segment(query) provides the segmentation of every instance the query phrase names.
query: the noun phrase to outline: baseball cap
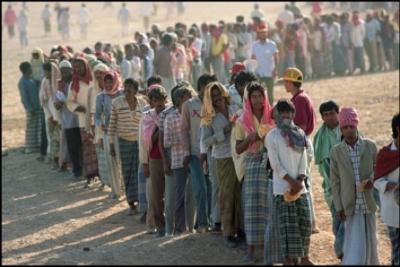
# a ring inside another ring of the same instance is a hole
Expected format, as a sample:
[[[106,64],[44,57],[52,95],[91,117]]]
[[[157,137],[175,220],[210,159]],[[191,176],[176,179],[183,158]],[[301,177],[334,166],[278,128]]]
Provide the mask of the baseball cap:
[[[294,82],[298,82],[302,83],[303,81],[303,75],[301,71],[299,69],[295,68],[288,68],[285,72],[283,78],[282,78],[278,80],[282,80]]]
[[[231,73],[233,75],[234,75],[246,69],[245,65],[241,62],[237,62],[232,66]]]

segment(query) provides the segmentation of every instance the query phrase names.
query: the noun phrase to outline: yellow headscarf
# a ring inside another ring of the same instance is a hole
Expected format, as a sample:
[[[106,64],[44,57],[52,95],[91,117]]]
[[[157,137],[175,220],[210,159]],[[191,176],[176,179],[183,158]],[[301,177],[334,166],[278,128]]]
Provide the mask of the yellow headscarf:
[[[203,99],[203,103],[201,111],[201,126],[207,126],[211,125],[213,119],[216,114],[212,102],[211,92],[213,88],[217,88],[220,90],[222,97],[226,98],[227,104],[230,104],[231,98],[227,89],[219,82],[211,82],[206,86],[204,95]]]
[[[32,73],[32,78],[35,80],[41,80],[43,76],[42,66],[44,62],[44,54],[42,49],[37,47],[38,48],[33,49],[32,54],[36,53],[39,54],[39,58],[37,59],[31,59]]]

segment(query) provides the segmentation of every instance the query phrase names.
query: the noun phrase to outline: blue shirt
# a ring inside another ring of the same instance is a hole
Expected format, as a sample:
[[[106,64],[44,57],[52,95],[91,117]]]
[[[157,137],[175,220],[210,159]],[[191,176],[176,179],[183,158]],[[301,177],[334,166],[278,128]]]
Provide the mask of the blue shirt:
[[[375,41],[377,36],[378,31],[380,31],[380,23],[375,19],[370,20],[372,21],[366,22],[365,23],[366,37],[368,41]]]
[[[39,111],[41,108],[39,100],[39,88],[34,81],[30,78],[24,75],[19,81],[18,86],[22,103],[26,112]]]
[[[112,108],[112,103],[113,97],[107,94],[102,92],[102,93],[98,94],[96,98],[96,109],[94,119],[95,117],[95,125],[98,126],[105,125],[107,129],[110,121],[111,112]],[[121,96],[121,92],[118,92],[115,97]]]

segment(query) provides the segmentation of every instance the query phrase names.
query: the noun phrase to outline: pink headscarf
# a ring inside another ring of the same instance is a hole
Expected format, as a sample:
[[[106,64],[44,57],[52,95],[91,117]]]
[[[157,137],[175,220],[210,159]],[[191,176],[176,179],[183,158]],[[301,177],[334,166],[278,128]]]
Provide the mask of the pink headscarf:
[[[339,113],[339,125],[341,128],[345,126],[353,126],[357,127],[359,120],[357,113],[357,111],[353,108],[347,108],[345,107],[341,109]]]
[[[152,148],[152,136],[154,131],[158,125],[159,118],[159,114],[154,110],[156,109],[151,109],[151,110],[143,115],[141,124],[141,128],[143,139],[144,147],[148,149],[150,151]]]
[[[238,120],[242,125],[246,133],[249,134],[256,131],[253,119],[253,110],[250,98],[248,93],[247,86],[246,86],[243,97],[243,112],[240,116]],[[260,125],[268,125],[273,126],[274,122],[272,118],[272,114],[273,110],[266,96],[264,96],[263,109],[264,107],[263,114]],[[257,149],[256,143],[252,143],[249,148],[249,152],[256,153]]]
[[[121,77],[117,71],[111,69],[104,74],[104,83],[105,81],[106,76],[112,76],[113,80],[113,85],[111,90],[109,91],[108,91],[104,89],[104,93],[109,94],[107,95],[113,96],[122,90],[122,84]]]

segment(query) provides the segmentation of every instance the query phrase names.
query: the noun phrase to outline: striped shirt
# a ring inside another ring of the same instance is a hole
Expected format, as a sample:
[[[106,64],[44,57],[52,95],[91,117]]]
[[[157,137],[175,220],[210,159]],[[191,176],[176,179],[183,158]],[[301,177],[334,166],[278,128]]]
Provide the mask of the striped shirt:
[[[177,109],[173,108],[168,114],[165,119],[163,127],[164,129],[164,146],[168,148],[169,146],[171,149],[171,169],[177,169],[183,167],[183,162],[185,157],[190,155],[189,148],[185,142],[182,142],[183,138],[183,132],[182,117]]]
[[[351,146],[347,145],[347,147],[353,170],[355,177],[356,185],[357,189],[361,182],[359,171],[360,163],[360,151],[362,144],[362,142],[360,138],[359,138],[353,149]],[[370,213],[368,209],[364,193],[357,190],[356,191],[356,197],[355,214],[363,214]]]
[[[138,98],[137,106],[135,110],[131,110],[127,101],[124,95],[115,98],[112,102],[112,106],[110,120],[108,128],[108,133],[110,137],[117,135],[118,137],[128,141],[138,141],[139,133],[139,123],[141,118],[143,114],[143,109],[146,104],[142,98]],[[110,142],[112,143],[113,138],[110,138]]]

